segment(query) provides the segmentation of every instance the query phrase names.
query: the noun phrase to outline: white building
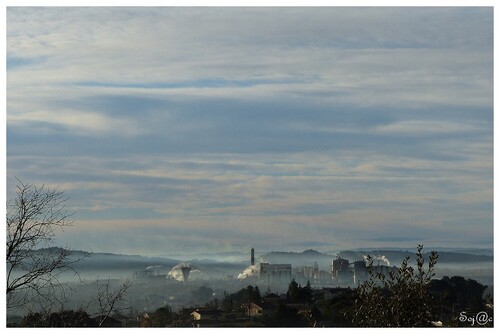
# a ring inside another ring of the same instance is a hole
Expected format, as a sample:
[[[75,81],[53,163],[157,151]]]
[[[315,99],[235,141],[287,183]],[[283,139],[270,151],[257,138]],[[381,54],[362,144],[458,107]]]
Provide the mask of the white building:
[[[291,264],[278,264],[260,263],[259,280],[263,282],[268,285],[278,285],[289,284],[292,279],[292,268]]]

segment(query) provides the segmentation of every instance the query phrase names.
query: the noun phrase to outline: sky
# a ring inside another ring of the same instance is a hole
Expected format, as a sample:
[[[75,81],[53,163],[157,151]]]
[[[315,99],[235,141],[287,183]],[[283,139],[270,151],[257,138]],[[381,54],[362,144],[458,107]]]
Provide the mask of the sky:
[[[325,251],[363,247],[486,247],[493,247],[493,8],[480,7],[347,7],[227,8],[183,7],[7,7],[6,49],[7,199],[15,197],[16,179],[65,191],[68,210],[75,211],[74,225],[57,234],[57,243],[75,249],[132,254],[158,255],[258,250]]]

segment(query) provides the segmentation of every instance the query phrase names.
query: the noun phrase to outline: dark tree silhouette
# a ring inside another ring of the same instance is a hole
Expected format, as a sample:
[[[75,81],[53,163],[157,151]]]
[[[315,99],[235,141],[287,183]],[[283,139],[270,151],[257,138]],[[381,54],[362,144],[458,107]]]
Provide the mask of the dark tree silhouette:
[[[463,322],[459,321],[459,313],[465,311],[469,316],[483,312],[487,312],[492,318],[493,306],[493,302],[483,295],[487,287],[476,281],[459,276],[449,277],[445,276],[439,280],[432,280],[430,287],[430,291],[438,302],[436,306],[436,311],[439,315],[439,319],[445,324],[449,326],[470,326],[470,322]],[[485,324],[488,326],[494,325],[489,321]]]
[[[358,296],[356,300],[353,315],[353,325],[364,327],[420,327],[431,326],[434,301],[429,289],[431,280],[434,275],[434,269],[437,262],[438,254],[432,251],[429,257],[428,268],[424,269],[424,257],[422,252],[423,246],[419,244],[416,255],[416,271],[409,263],[409,256],[404,260],[396,272],[389,272],[388,276],[374,270],[372,258],[368,258],[368,268],[370,275],[369,279],[359,286],[357,290]]]
[[[70,310],[66,311],[54,312],[49,314],[31,313],[25,316],[19,325],[21,327],[96,327],[97,323],[93,320],[90,317],[85,311],[81,310],[74,311]]]
[[[165,307],[158,308],[155,312],[150,315],[150,316],[152,323],[152,327],[167,327],[172,321],[172,311],[170,307],[169,306],[165,306]]]
[[[61,191],[45,188],[45,186],[38,187],[18,180],[16,198],[7,204],[6,249],[7,275],[7,308],[27,306],[34,304],[49,306],[57,302],[62,304],[65,298],[64,287],[57,278],[60,273],[73,270],[71,265],[80,259],[69,259],[70,251],[64,248],[52,247],[56,230],[72,225],[71,218],[73,214],[65,209],[65,203],[67,199]]]
[[[310,302],[312,298],[312,290],[309,280],[306,285],[307,286],[301,287],[293,278],[289,285],[287,293],[287,297],[291,300],[293,301],[306,302]]]
[[[127,279],[116,289],[111,289],[111,283],[109,278],[104,284],[99,282],[99,280],[96,281],[96,285],[97,293],[95,299],[95,303],[98,307],[98,315],[96,319],[98,327],[101,327],[111,315],[113,313],[119,313],[127,309],[119,306],[125,300],[125,296],[127,291],[131,286],[132,282]]]

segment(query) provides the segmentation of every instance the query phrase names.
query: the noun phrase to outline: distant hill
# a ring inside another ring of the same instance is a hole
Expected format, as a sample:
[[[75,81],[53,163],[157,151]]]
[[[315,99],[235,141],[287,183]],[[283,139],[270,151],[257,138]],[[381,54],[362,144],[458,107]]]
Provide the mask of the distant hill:
[[[194,259],[186,261],[165,257],[161,257],[157,256],[153,257],[137,255],[131,255],[95,252],[95,253],[75,250],[70,252],[69,260],[81,258],[83,259],[73,264],[71,267],[83,277],[89,279],[93,279],[97,275],[102,276],[121,277],[130,276],[136,271],[141,271],[151,266],[155,267],[159,274],[166,274],[175,266],[180,263],[185,262],[202,272],[205,275],[219,277],[223,277],[228,274],[232,275],[236,275],[246,267],[246,264],[230,262],[220,262],[209,259],[203,260]],[[57,251],[57,248],[46,248],[37,250],[36,252],[50,252]]]
[[[78,250],[70,250],[69,260],[81,258],[82,259],[71,266],[77,271],[86,270],[120,270],[124,269],[129,270],[140,270],[152,265],[158,265],[170,268],[180,262],[175,259],[159,257],[148,257],[137,255],[130,255],[107,253],[96,253]],[[61,248],[54,247],[35,250],[39,253],[47,252],[47,253],[56,251]]]
[[[458,253],[476,255],[486,255],[493,256],[495,251],[491,248],[461,248],[439,247],[425,247],[423,251],[437,251],[440,253]],[[415,252],[415,248],[386,247],[385,247],[383,249],[379,249],[379,251],[402,251]],[[345,251],[376,252],[377,250],[373,248],[358,248],[354,249],[345,250]]]
[[[341,251],[334,255],[310,249],[302,252],[291,252],[275,251],[256,257],[257,263],[266,262],[274,264],[290,264],[294,267],[305,266],[312,266],[315,262],[324,270],[330,270],[331,261],[339,256],[351,262],[364,259],[364,255],[371,255],[376,263],[380,259],[386,258],[392,265],[399,266],[405,257],[409,257],[414,263],[415,250],[382,249],[361,249]],[[73,267],[78,271],[109,271],[120,270],[131,272],[144,269],[149,266],[161,266],[168,272],[172,267],[183,261],[166,257],[152,257],[136,255],[130,255],[107,253],[94,253],[82,251],[71,251],[71,258],[85,257],[82,261],[77,262]],[[240,262],[232,262],[239,256],[247,254],[230,254],[222,254],[227,256],[227,260],[222,258],[218,260],[208,259],[194,259],[186,261],[206,270],[211,271],[215,270],[222,272],[226,270],[233,274],[247,265],[247,260]],[[484,254],[486,252],[477,251],[476,254],[462,252],[444,251],[439,251],[438,264],[452,264],[456,265],[463,264],[488,263],[493,264],[493,256]],[[37,250],[37,252],[52,252],[55,248]],[[428,258],[429,252],[423,254]],[[227,261],[231,257],[233,261]]]
[[[310,249],[299,253],[295,252],[280,252],[276,251],[265,254],[259,257],[260,262],[265,262],[277,264],[279,263],[284,264],[292,264],[292,266],[304,266],[302,265],[312,266],[316,262],[319,266],[327,268],[331,265],[331,260],[335,258],[334,256],[319,252],[315,250]]]
[[[174,259],[157,257],[145,257],[137,255],[126,255],[106,253],[91,253],[88,257],[78,263],[74,266],[76,270],[93,269],[107,269],[114,270],[123,269],[140,270],[152,265],[159,266],[163,266],[169,269],[180,262]]]
[[[273,252],[263,255],[258,259],[262,262],[275,263],[288,263],[294,266],[313,265],[315,262],[325,269],[331,265],[331,261],[339,256],[352,262],[364,259],[364,256],[371,255],[375,263],[384,259],[388,260],[391,265],[399,266],[406,257],[410,257],[410,261],[414,262],[415,258],[415,250],[381,249],[359,249],[357,250],[347,250],[341,251],[334,255],[322,253],[314,250],[308,250],[301,252]],[[438,263],[458,264],[463,263],[472,264],[470,263],[488,262],[493,263],[493,255],[487,255],[486,249],[482,251],[476,250],[474,255],[474,251],[469,253],[448,251],[438,251]],[[424,252],[426,260],[431,252]],[[384,260],[383,264],[388,263]]]
[[[406,257],[410,257],[411,262],[415,260],[415,251],[392,250],[384,249],[378,249],[376,250],[362,250],[364,251],[357,250],[355,251],[351,250],[339,252],[339,256],[351,261],[362,260],[365,255],[370,255],[375,259],[380,256],[385,256],[390,261],[391,265],[395,265],[398,266]],[[489,262],[493,262],[493,256],[489,255],[477,255],[458,252],[442,251],[438,251],[438,263],[453,263],[457,264],[462,263]],[[430,252],[424,252],[425,259],[429,257]]]

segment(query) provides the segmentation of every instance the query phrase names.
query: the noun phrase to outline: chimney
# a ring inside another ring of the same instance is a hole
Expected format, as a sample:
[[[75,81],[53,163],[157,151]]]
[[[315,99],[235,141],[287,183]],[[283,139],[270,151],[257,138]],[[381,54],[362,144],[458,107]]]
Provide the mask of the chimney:
[[[251,251],[251,266],[254,266],[255,265],[254,252],[254,248],[252,248]]]

